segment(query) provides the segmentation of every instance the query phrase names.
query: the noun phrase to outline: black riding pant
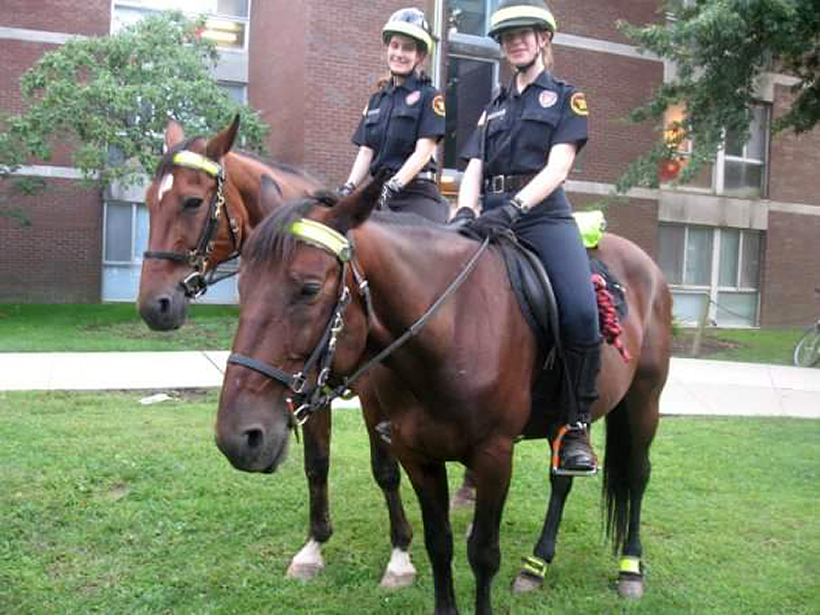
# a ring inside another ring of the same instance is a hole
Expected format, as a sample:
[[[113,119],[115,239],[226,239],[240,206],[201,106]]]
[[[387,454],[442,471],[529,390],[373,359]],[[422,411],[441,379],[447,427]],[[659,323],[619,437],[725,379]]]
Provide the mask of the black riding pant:
[[[600,341],[597,302],[592,283],[588,256],[582,240],[578,226],[565,199],[557,200],[549,199],[534,208],[515,223],[513,229],[516,235],[529,244],[537,254],[551,280],[559,311],[559,323],[561,340],[565,346],[585,347],[596,344]],[[512,195],[485,195],[484,211],[503,204]]]
[[[401,213],[413,213],[440,224],[446,223],[449,218],[449,205],[439,192],[435,183],[429,180],[419,179],[414,179],[404,187],[400,193],[389,202],[389,210]]]

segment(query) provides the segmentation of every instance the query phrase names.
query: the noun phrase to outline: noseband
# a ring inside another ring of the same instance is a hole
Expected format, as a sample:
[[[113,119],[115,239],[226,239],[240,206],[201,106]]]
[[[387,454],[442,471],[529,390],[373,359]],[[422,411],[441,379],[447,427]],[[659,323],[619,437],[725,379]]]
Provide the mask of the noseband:
[[[225,172],[221,165],[195,152],[184,150],[174,154],[173,161],[175,165],[201,171],[216,179],[216,190],[209,204],[209,210],[205,225],[197,242],[196,247],[187,252],[153,251],[145,251],[143,255],[145,259],[169,260],[186,263],[195,270],[179,282],[187,298],[195,298],[204,294],[209,286],[236,273],[231,273],[216,277],[214,269],[206,279],[206,274],[220,220],[224,212],[233,246],[233,251],[226,261],[233,260],[239,256],[239,248],[233,221],[231,220],[224,195]]]
[[[290,413],[292,426],[302,426],[317,410],[329,406],[330,402],[348,392],[353,383],[367,371],[390,355],[418,332],[446,300],[454,293],[475,267],[480,256],[488,246],[489,238],[485,238],[480,247],[444,292],[409,329],[333,389],[328,386],[332,363],[339,336],[344,328],[344,314],[350,302],[351,294],[347,284],[348,267],[352,271],[360,294],[364,297],[368,324],[371,320],[372,306],[368,283],[355,263],[352,238],[345,237],[332,228],[313,220],[303,218],[292,223],[288,231],[299,239],[332,254],[341,265],[340,270],[339,294],[333,311],[318,343],[301,370],[292,374],[248,356],[233,352],[229,356],[227,362],[254,370],[288,387],[293,394],[285,399]],[[315,384],[308,386],[308,376],[314,368],[319,369]]]

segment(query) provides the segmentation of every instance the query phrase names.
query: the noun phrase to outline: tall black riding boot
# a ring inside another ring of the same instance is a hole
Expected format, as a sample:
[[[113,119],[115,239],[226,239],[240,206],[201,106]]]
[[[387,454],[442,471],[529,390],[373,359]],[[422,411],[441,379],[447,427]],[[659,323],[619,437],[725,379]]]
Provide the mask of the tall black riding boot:
[[[589,438],[589,426],[591,422],[591,406],[598,397],[595,383],[601,365],[600,352],[600,343],[586,346],[568,346],[563,349],[568,378],[564,378],[564,402],[568,410],[567,423],[569,427],[563,439],[559,469],[571,473],[588,474],[597,471],[597,459],[593,451]],[[567,387],[572,387],[572,391],[566,391]]]

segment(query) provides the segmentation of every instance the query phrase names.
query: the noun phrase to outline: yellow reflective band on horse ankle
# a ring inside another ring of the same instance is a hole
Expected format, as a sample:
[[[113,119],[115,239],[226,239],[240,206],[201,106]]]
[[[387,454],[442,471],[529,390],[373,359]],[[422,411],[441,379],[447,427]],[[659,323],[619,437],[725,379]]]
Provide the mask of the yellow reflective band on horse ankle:
[[[175,154],[173,158],[174,164],[202,171],[214,177],[218,175],[220,170],[219,164],[197,153],[188,150],[184,150]]]
[[[491,29],[495,28],[504,21],[521,18],[528,18],[543,19],[551,26],[553,31],[557,30],[556,20],[550,11],[546,9],[532,6],[513,6],[500,9],[493,14],[491,18]]]
[[[342,261],[349,261],[352,256],[351,251],[350,244],[344,236],[335,230],[319,222],[305,218],[294,221],[290,226],[289,231],[298,238],[312,244],[329,252]]]
[[[576,212],[573,215],[579,228],[583,242],[586,248],[596,248],[606,228],[606,221],[603,212],[599,210]]]
[[[640,558],[626,556],[622,558],[619,563],[619,572],[624,573],[630,573],[639,575],[641,574],[640,565]]]

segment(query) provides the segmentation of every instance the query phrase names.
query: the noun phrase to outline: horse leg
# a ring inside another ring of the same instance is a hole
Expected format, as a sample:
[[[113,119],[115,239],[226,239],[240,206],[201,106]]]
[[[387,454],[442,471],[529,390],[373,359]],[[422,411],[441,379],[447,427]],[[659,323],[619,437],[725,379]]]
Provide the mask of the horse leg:
[[[468,541],[468,556],[476,581],[475,611],[476,615],[488,615],[492,614],[491,595],[492,580],[499,570],[501,558],[499,543],[500,522],[509,486],[512,464],[512,442],[499,441],[494,447],[479,452],[472,458],[470,463],[476,482],[476,501],[473,525]]]
[[[372,473],[377,483],[383,492],[388,509],[392,550],[390,560],[386,568],[380,584],[383,587],[397,588],[411,586],[415,580],[416,570],[410,559],[409,548],[413,536],[412,528],[407,520],[399,491],[401,475],[398,463],[374,427],[384,416],[376,396],[364,393],[359,397],[362,401],[362,408],[369,435]]]
[[[560,525],[565,504],[573,484],[572,476],[550,475],[550,481],[551,487],[548,507],[544,522],[539,539],[533,551],[533,555],[524,559],[524,566],[513,581],[512,588],[515,593],[524,593],[542,587],[547,569],[547,565],[551,563],[554,558],[557,541],[557,536]]]
[[[435,606],[434,615],[458,615],[454,591],[452,572],[453,541],[448,508],[448,489],[446,465],[442,462],[411,462],[404,460],[403,465],[406,470],[419,500],[423,523],[426,548],[433,572],[435,597]]]
[[[333,532],[330,518],[327,482],[329,467],[329,458],[331,423],[331,413],[329,408],[325,408],[313,415],[303,428],[304,450],[304,467],[309,489],[309,507],[310,523],[308,541],[292,559],[285,576],[302,580],[310,580],[323,571],[325,566],[320,547],[328,541]]]

